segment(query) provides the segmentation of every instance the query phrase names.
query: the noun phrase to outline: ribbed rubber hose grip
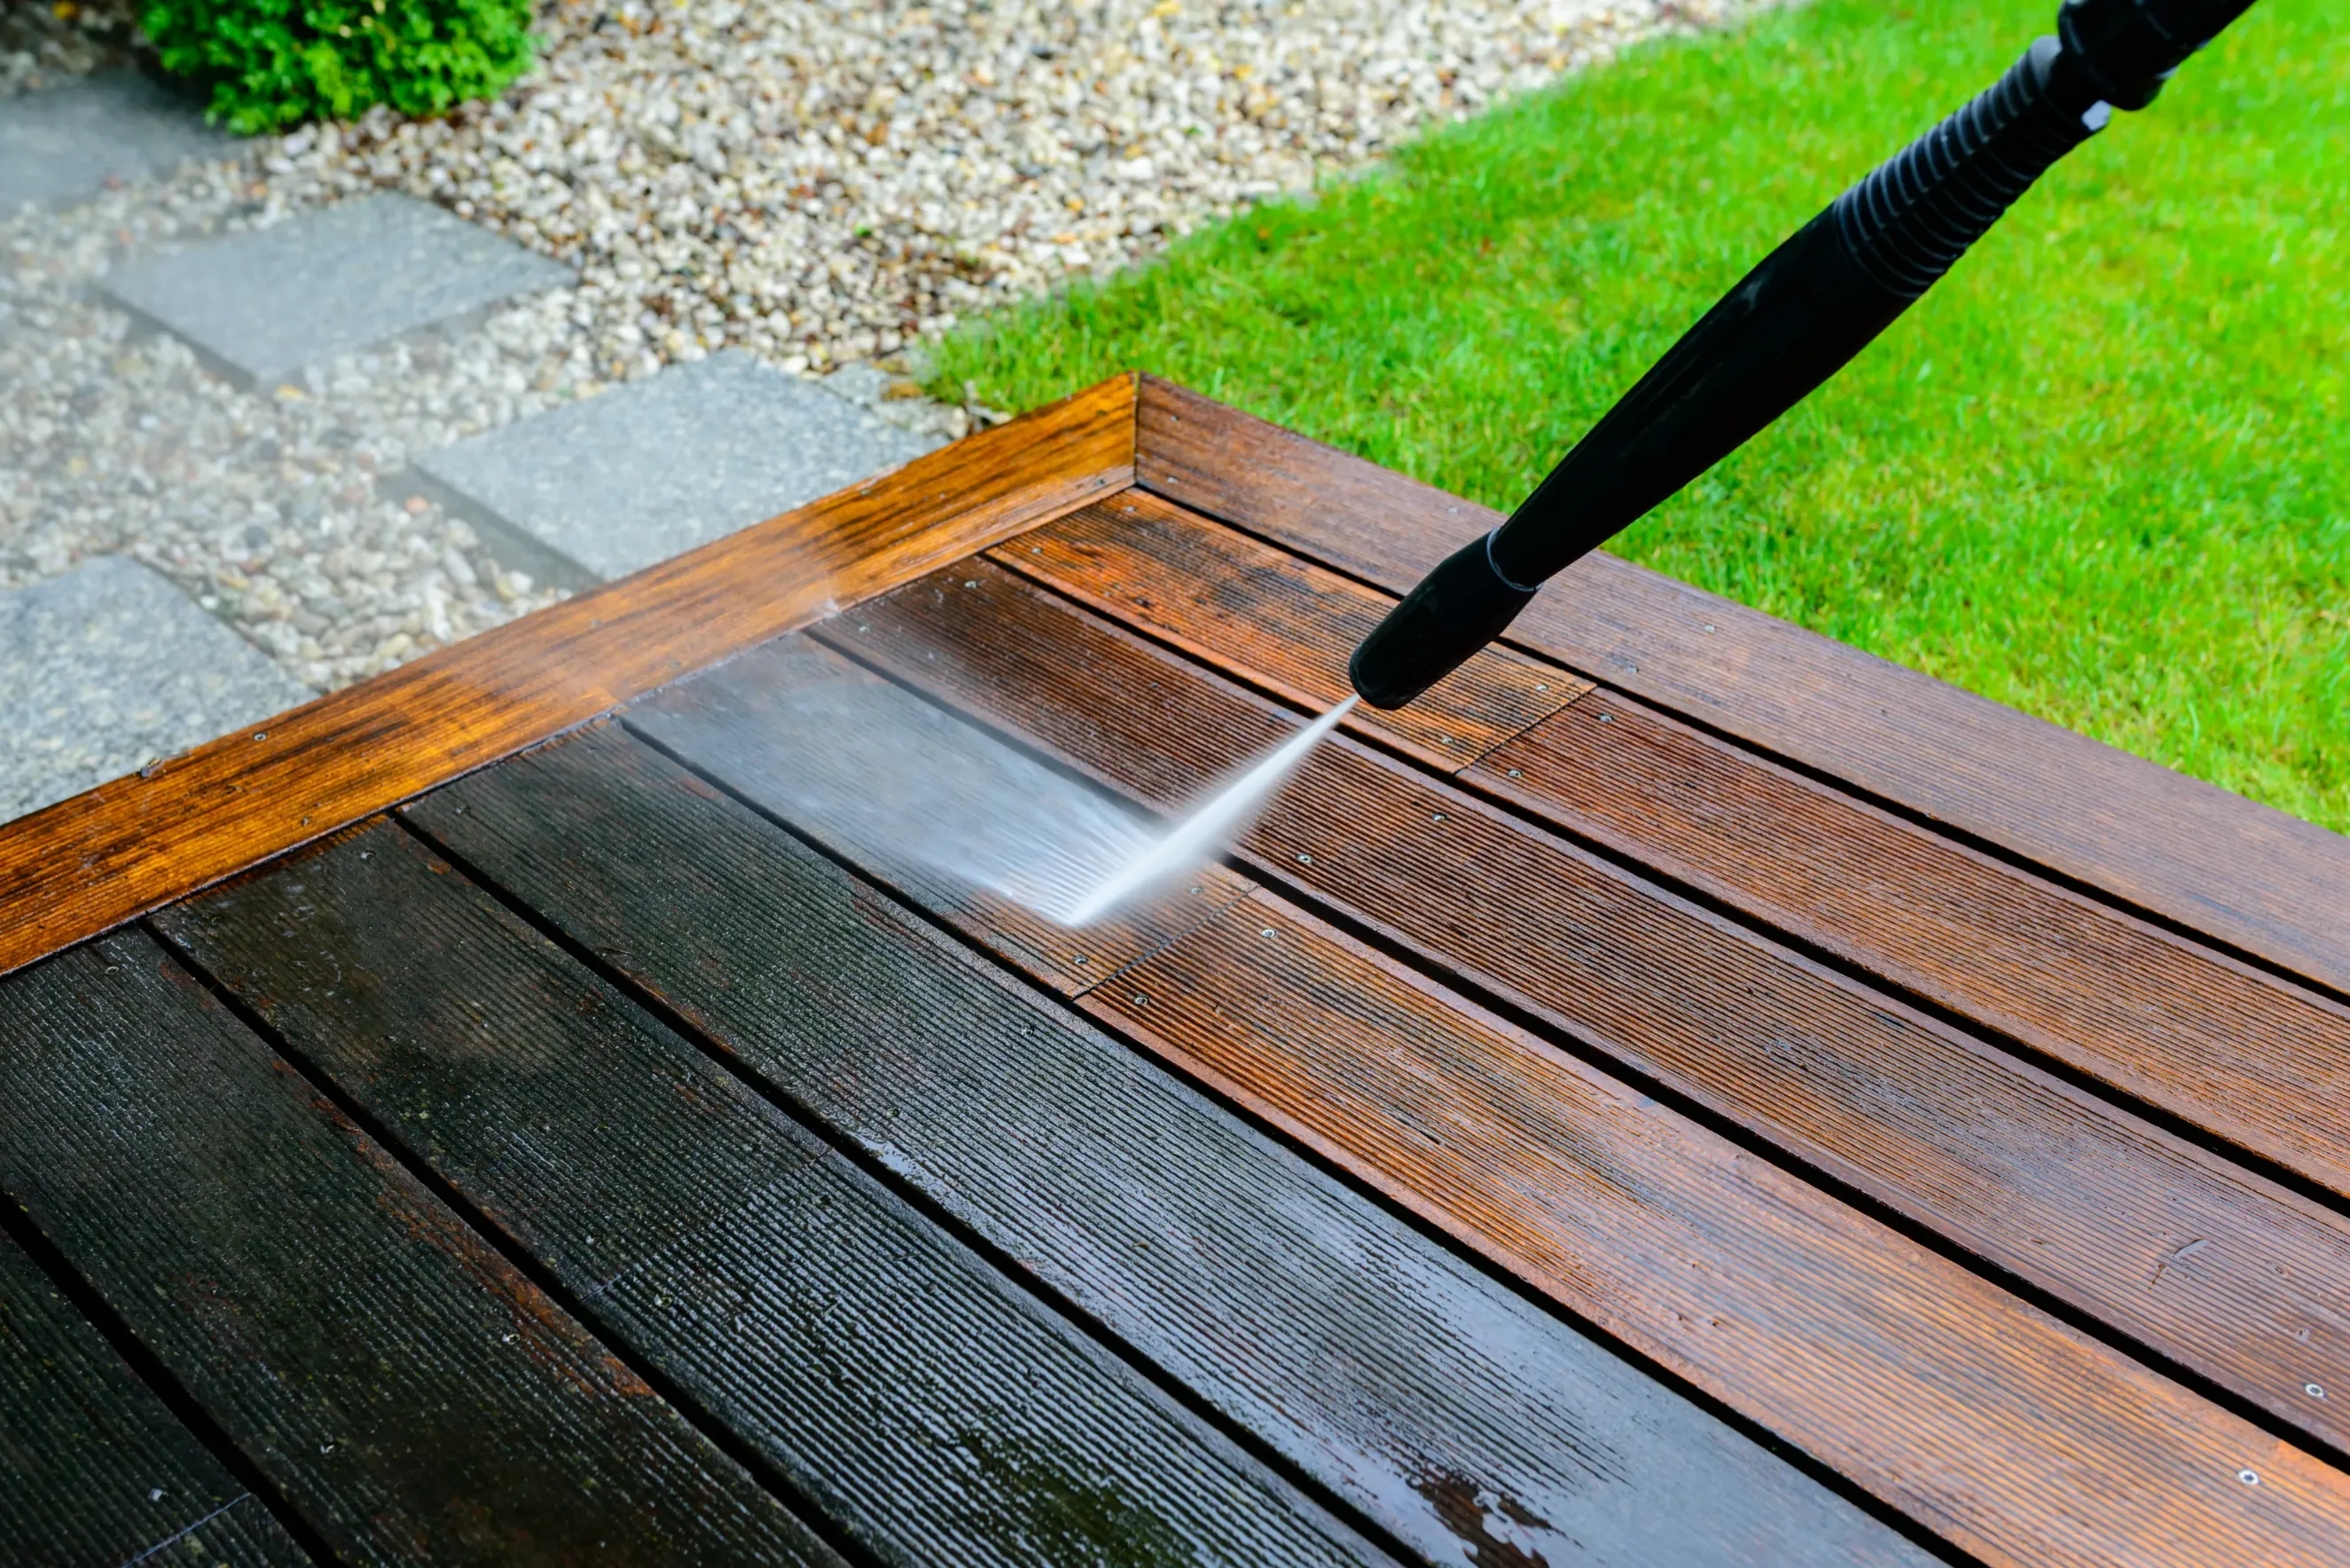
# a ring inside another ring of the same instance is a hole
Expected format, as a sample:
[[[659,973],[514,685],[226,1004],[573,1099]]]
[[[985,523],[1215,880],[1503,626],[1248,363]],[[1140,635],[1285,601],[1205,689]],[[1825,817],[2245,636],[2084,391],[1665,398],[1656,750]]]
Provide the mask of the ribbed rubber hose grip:
[[[1922,295],[2050,167],[2095,132],[2090,118],[2053,102],[2050,78],[2062,47],[2054,37],[2040,38],[1997,82],[1843,193],[1832,205],[1833,221],[1854,260],[1875,282],[1906,299]]]

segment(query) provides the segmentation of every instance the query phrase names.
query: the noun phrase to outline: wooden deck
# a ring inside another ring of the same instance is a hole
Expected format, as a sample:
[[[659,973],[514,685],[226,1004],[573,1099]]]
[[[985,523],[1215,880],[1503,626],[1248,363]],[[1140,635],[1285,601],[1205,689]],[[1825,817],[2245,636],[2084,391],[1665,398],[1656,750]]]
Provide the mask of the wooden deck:
[[[1345,655],[1414,577],[1491,515],[1160,382],[1124,378],[757,528],[0,829],[0,1549],[7,1563],[621,1563],[2326,1564],[2350,1560],[2350,843],[1607,556],[1576,566],[1497,645],[1401,714],[1358,713],[1221,866],[1104,928],[1072,933],[806,816],[790,781],[821,763],[794,696],[820,682],[879,725],[951,711],[1082,790],[1167,810],[1342,694]]]

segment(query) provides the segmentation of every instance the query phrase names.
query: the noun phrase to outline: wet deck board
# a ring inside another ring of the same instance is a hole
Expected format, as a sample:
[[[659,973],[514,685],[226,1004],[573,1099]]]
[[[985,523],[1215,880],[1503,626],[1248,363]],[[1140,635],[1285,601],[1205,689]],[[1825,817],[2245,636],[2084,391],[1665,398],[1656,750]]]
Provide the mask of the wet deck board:
[[[1441,710],[1482,745],[1446,753],[1462,782],[1865,972],[2334,1191],[2350,1197],[2350,1008],[1931,832],[1609,689],[1587,698],[1576,681],[1575,706],[1525,722],[1501,701],[1456,698]],[[1394,598],[1147,494],[1131,494],[1043,526],[989,554],[993,560],[1285,700],[1321,708],[1345,694],[1345,657]],[[1351,729],[1409,747],[1378,714],[1365,714]],[[1575,676],[1529,660],[1529,681],[1561,691]]]
[[[1125,378],[650,573],[0,832],[0,1552],[36,1561],[785,1563],[2309,1563],[2350,1562],[2350,845],[1622,563],[1595,558],[1415,710],[1353,715],[1231,853],[1095,927],[1048,918],[1083,867],[937,845],[1024,818],[1126,840],[1341,694],[1346,653],[1420,568],[1492,515],[1147,378]]]
[[[150,937],[136,931],[106,938],[40,963],[0,989],[0,1188],[322,1540],[346,1560],[421,1564],[484,1558],[660,1564],[834,1562],[806,1527],[645,1386],[374,1142],[361,1135],[189,978]]]
[[[2350,1361],[2350,1336],[2332,1305],[2350,1285],[2350,1220],[1884,994],[1835,973],[1463,793],[1340,736],[1316,752],[1239,847],[1252,874],[1321,899],[1535,1016],[1563,1042],[1591,1052],[1839,1179],[2324,1442],[2344,1447],[2345,1416],[2303,1389]],[[1297,726],[1298,716],[1167,658],[1086,612],[990,567],[964,566],[893,592],[816,634],[961,708],[993,716],[1154,807],[1175,805]]]
[[[1013,984],[817,853],[616,729],[544,750],[416,803],[418,824],[693,1023],[743,1066],[951,1211],[1038,1282],[1434,1563],[1669,1561],[1682,1564],[1922,1562],[1900,1538],[1292,1154],[1222,1106],[1060,1007]],[[698,687],[631,720],[753,789],[793,765],[793,749],[774,732],[691,705]],[[892,1019],[888,1031],[843,1032],[842,1017]]]
[[[2128,1542],[2167,1561],[2225,1563],[2260,1540],[2276,1561],[2320,1561],[2350,1546],[2350,1478],[2261,1432],[1650,1100],[1454,997],[1400,976],[1263,888],[1241,906],[1084,993],[1087,1010],[1276,1123],[1576,1313],[1605,1326],[1725,1402],[1997,1561],[2094,1562],[2098,1542]],[[806,740],[772,716],[806,663],[781,649],[762,651],[663,693],[631,718],[649,733],[755,799]],[[981,607],[991,649],[1011,646],[1018,615],[964,568],[865,607],[837,638],[916,682],[973,678],[953,694],[972,711],[1004,713],[1001,691],[1028,692],[982,655],[902,637],[941,606]],[[2241,1535],[2239,1468],[2282,1464],[2303,1490]],[[1266,740],[1235,708],[1193,712],[1181,731],[1248,753]],[[1061,656],[1055,691],[1069,691],[1108,655],[1066,628],[1047,643]],[[1138,707],[1199,701],[1170,667],[1123,684]],[[1694,1003],[1660,961],[1631,1014]],[[1362,782],[1317,796],[1309,775],[1281,798],[1310,815],[1365,796]],[[2046,1452],[2065,1451],[2082,1483],[2053,1501],[2042,1469]],[[1119,753],[1182,766],[1172,725]],[[1064,734],[1045,713],[1024,708],[1017,729],[1030,738]],[[1498,852],[1493,840],[1461,847],[1461,861],[1492,870]],[[1287,879],[1271,852],[1246,855],[1269,883]],[[2130,1488],[2135,1476],[2178,1510],[2150,1509]],[[1440,801],[1456,825],[1472,804],[1450,795]],[[1316,838],[1315,867],[1347,864]],[[1285,804],[1275,804],[1262,832],[1277,836]],[[1717,1030],[1735,1026],[1718,1004],[1706,1016]],[[1440,909],[1433,877],[1417,894]]]
[[[10,1561],[28,1568],[175,1559],[241,1568],[305,1568],[312,1562],[267,1509],[135,1374],[97,1329],[15,1242],[0,1236],[0,1537]]]
[[[1164,1398],[972,1253],[438,860],[413,836],[385,822],[274,871],[170,910],[158,924],[371,1116],[407,1156],[447,1180],[562,1281],[597,1333],[632,1350],[741,1438],[863,1549],[893,1563],[1343,1563],[1370,1555],[1346,1530]],[[836,991],[808,1044],[823,1059],[855,1043],[903,1051],[965,1027],[928,965],[896,970],[908,1012],[893,1014]]]

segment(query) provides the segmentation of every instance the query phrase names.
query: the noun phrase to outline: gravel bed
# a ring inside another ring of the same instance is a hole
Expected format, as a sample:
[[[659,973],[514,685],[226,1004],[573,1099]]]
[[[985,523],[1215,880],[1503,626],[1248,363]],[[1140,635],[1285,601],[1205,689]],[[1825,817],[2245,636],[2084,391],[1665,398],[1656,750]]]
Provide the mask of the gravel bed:
[[[0,0],[0,98],[31,90],[103,67],[130,65],[135,57],[135,5],[130,0],[94,0],[89,4],[57,4],[52,0]]]
[[[989,306],[1144,258],[1189,226],[1369,161],[1399,136],[1603,59],[1631,39],[1720,20],[1723,0],[1313,0],[1221,5],[1127,0],[1087,6],[706,0],[660,5],[558,5],[543,15],[541,64],[501,100],[425,124],[384,114],[254,142],[241,159],[102,196],[70,212],[0,217],[0,588],[57,574],[88,555],[124,550],[164,571],[305,681],[323,691],[549,602],[554,595],[495,566],[465,524],[378,483],[421,452],[730,345],[831,382],[909,429],[944,440],[993,415],[914,397],[920,341]],[[345,358],[291,397],[240,392],[86,293],[109,259],[274,222],[307,206],[387,186],[425,196],[579,269],[580,285],[495,313],[484,323]],[[0,92],[109,60],[121,37],[120,8],[0,32]]]

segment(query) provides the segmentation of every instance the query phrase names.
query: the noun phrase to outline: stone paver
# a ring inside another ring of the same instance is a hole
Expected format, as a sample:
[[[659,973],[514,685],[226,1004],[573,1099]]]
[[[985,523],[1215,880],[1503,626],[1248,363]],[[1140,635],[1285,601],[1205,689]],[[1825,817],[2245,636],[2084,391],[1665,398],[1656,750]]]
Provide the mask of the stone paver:
[[[100,280],[104,296],[189,342],[233,377],[257,389],[296,380],[305,369],[409,331],[464,316],[511,296],[571,282],[567,269],[421,200],[386,193],[308,212],[270,228],[224,238],[116,269]]]
[[[65,575],[0,597],[0,822],[15,818],[224,732],[254,724],[307,699],[312,693],[154,572],[122,556],[88,560]]]
[[[421,460],[419,488],[482,524],[512,566],[573,587],[619,576],[852,483],[917,455],[933,445],[806,381],[731,349],[456,444]]]
[[[26,204],[62,205],[94,195],[109,177],[130,182],[167,173],[191,159],[232,157],[239,144],[236,139],[205,125],[198,103],[135,71],[117,70],[0,100],[0,213],[14,213]]]

